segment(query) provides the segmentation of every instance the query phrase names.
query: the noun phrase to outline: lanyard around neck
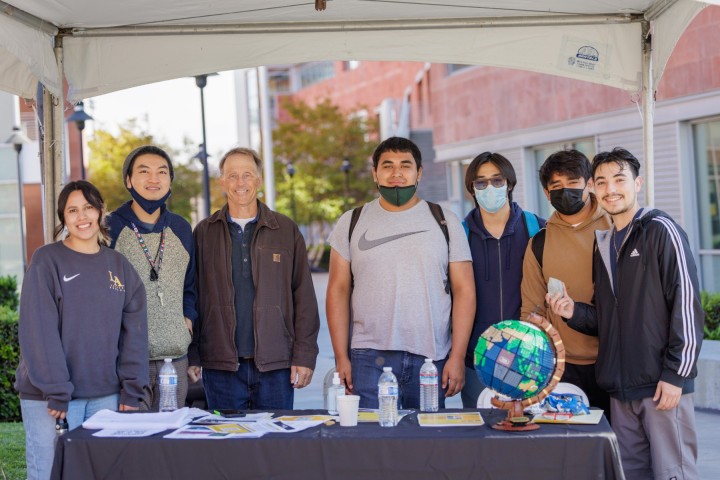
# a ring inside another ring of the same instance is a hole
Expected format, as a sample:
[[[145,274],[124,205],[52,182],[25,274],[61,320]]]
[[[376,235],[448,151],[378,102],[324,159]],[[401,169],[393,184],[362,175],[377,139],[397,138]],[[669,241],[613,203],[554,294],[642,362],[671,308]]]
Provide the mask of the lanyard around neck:
[[[150,280],[154,282],[158,280],[162,264],[165,244],[165,231],[167,227],[163,227],[159,245],[155,257],[155,261],[151,256],[149,250],[143,238],[139,232],[137,226],[131,222],[134,232],[139,243],[144,252],[151,269],[150,274]]]

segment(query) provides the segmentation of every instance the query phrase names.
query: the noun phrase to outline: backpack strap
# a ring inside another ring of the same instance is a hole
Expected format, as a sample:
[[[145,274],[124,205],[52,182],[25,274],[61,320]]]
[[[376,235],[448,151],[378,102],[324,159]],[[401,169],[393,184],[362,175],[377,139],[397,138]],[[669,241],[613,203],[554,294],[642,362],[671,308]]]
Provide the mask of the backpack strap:
[[[540,227],[539,223],[538,218],[535,214],[527,211],[523,211],[525,219],[525,223],[528,231],[529,237],[532,238],[540,231]]]
[[[451,293],[450,283],[449,276],[449,257],[450,259],[449,232],[446,220],[441,206],[435,203],[430,202],[426,202],[433,216],[437,222],[446,240],[448,252],[448,267],[446,271],[445,290],[447,294]]]
[[[348,242],[352,241],[351,240],[352,234],[357,224],[364,206],[354,208],[351,215],[350,227],[349,225]]]
[[[469,227],[466,220],[463,219],[461,222],[467,238],[469,239],[470,235],[470,232]]]
[[[546,228],[542,228],[531,239],[532,243],[531,247],[534,255],[538,263],[541,268],[543,267],[543,256],[545,240],[546,232]]]

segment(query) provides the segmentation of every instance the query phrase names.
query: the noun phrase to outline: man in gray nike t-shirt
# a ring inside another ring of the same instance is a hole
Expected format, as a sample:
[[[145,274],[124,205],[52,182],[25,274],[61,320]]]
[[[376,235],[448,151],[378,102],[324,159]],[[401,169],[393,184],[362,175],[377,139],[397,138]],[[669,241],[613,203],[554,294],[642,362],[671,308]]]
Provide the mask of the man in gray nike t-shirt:
[[[329,239],[332,248],[327,296],[327,316],[338,371],[348,390],[360,396],[361,408],[378,408],[377,383],[384,366],[391,366],[399,382],[401,407],[419,408],[419,371],[425,358],[432,358],[441,376],[439,406],[444,407],[444,397],[456,395],[464,385],[464,357],[475,314],[475,293],[470,250],[460,221],[452,212],[443,211],[448,231],[448,241],[427,203],[416,195],[416,188],[422,176],[421,155],[416,145],[408,139],[393,137],[381,143],[373,154],[373,177],[381,194],[380,198],[365,205],[349,238],[352,211],[346,212],[339,220]],[[449,280],[452,297],[445,288]],[[352,330],[349,324],[352,310]]]

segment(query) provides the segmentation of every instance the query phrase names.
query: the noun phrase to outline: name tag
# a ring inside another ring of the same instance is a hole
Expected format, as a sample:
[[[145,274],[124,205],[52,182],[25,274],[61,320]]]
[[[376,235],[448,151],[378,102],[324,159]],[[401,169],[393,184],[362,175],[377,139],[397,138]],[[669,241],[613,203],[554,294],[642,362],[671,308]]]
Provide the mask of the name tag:
[[[281,255],[278,253],[274,253],[273,256],[273,262],[275,262],[279,263],[280,261]]]

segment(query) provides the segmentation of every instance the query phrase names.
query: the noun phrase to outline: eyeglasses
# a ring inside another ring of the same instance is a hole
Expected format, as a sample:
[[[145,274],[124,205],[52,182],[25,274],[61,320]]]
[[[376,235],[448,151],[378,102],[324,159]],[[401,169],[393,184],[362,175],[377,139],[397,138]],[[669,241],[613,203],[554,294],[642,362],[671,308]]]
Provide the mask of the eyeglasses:
[[[506,179],[502,177],[494,177],[489,180],[483,179],[478,179],[473,181],[474,188],[477,190],[482,190],[486,189],[489,184],[496,188],[500,188],[506,184]]]

